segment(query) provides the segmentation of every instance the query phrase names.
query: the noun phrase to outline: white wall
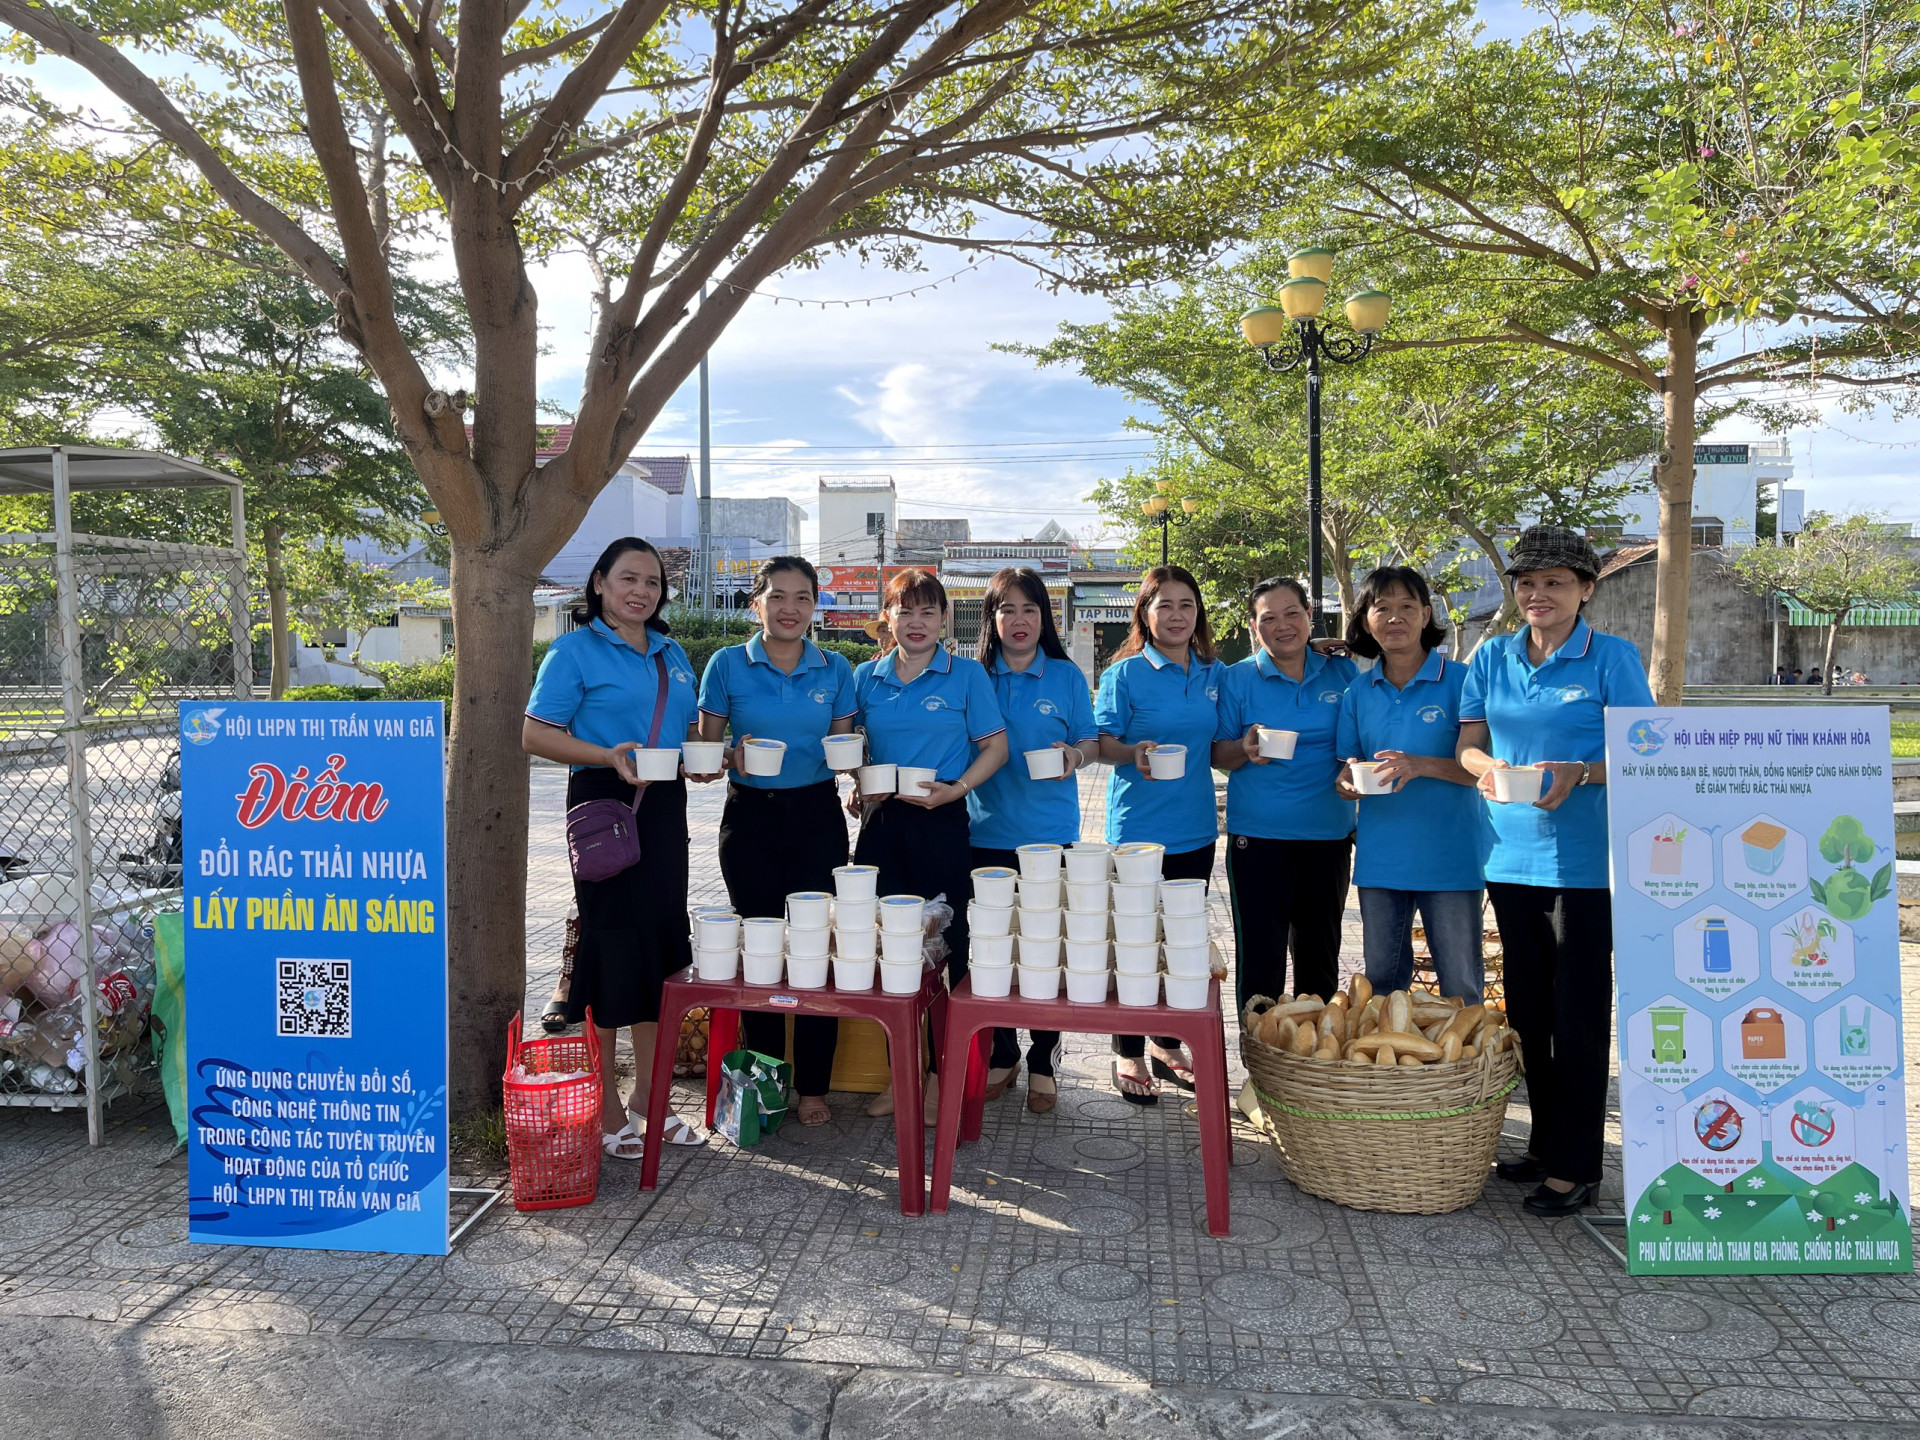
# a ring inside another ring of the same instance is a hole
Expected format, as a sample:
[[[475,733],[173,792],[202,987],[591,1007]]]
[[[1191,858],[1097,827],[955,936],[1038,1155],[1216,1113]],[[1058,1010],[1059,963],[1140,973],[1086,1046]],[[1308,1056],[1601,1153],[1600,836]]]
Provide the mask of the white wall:
[[[681,497],[669,496],[640,478],[624,472],[616,475],[594,500],[578,528],[543,572],[551,581],[564,584],[583,584],[600,554],[614,540],[631,535],[658,541],[687,533],[678,527]]]
[[[871,512],[883,513],[885,528],[889,536],[895,527],[896,495],[891,485],[857,489],[821,488],[819,492],[819,523],[816,561],[823,564],[875,564],[878,558],[876,538],[866,533],[866,516]]]

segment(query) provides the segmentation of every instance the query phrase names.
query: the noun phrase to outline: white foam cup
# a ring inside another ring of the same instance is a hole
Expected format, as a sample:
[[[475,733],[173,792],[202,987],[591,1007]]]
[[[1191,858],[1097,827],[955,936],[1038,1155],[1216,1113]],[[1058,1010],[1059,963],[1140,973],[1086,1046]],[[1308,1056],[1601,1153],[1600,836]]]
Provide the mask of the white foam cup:
[[[739,917],[731,912],[710,912],[693,916],[694,943],[697,948],[710,950],[737,949],[739,942]]]
[[[1194,944],[1167,944],[1164,948],[1167,972],[1171,975],[1185,977],[1210,975],[1211,970],[1211,945],[1205,941]]]
[[[1115,941],[1132,944],[1151,944],[1159,939],[1159,915],[1152,913],[1142,914],[1117,914],[1113,916],[1113,933]]]
[[[723,770],[726,745],[722,741],[689,740],[681,745],[681,761],[688,774],[698,775],[718,774]]]
[[[996,907],[1013,907],[1016,899],[1016,872],[1010,868],[994,866],[976,869],[971,872],[974,900],[980,904]]]
[[[1106,1000],[1110,983],[1108,970],[1103,967],[1096,970],[1082,970],[1068,969],[1064,976],[1069,1002],[1085,1004],[1099,1004]]]
[[[871,900],[876,898],[878,869],[872,865],[855,865],[836,867],[833,872],[836,896],[841,901]]]
[[[1023,968],[1031,966],[1049,966],[1058,967],[1060,963],[1061,941],[1057,938],[1026,936],[1017,937],[1017,952],[1019,961]]]
[[[784,951],[786,926],[784,919],[777,917],[753,917],[741,921],[741,943],[744,953],[751,955],[779,955]]]
[[[1023,907],[1018,910],[1020,935],[1026,938],[1049,939],[1058,940],[1061,932],[1061,911],[1057,909],[1032,909]]]
[[[829,961],[826,955],[806,956],[789,953],[786,966],[787,984],[793,988],[804,989],[820,989],[826,985],[829,967]]]
[[[790,893],[786,898],[787,919],[790,927],[811,929],[825,927],[830,923],[833,897],[825,891],[803,891]]]
[[[937,770],[929,767],[898,766],[896,774],[897,780],[897,794],[924,799],[927,787],[937,781]]]
[[[923,928],[925,901],[922,897],[904,894],[882,897],[878,905],[881,927],[884,932],[918,935]]]
[[[923,955],[924,941],[920,932],[901,933],[882,931],[880,935],[882,959],[888,963],[918,962]]]
[[[1206,944],[1209,937],[1208,919],[1204,914],[1182,915],[1167,913],[1163,911],[1161,919],[1164,938],[1169,945]]]
[[[1379,776],[1378,770],[1379,762],[1356,760],[1350,763],[1350,771],[1354,788],[1363,796],[1379,796],[1393,793],[1395,786]]]
[[[987,906],[976,900],[968,904],[969,934],[975,938],[1010,935],[1014,909],[1010,906]]]
[[[974,995],[983,998],[1007,998],[1012,987],[1014,969],[1012,965],[991,965],[975,963],[970,966],[968,974]]]
[[[1058,909],[1061,902],[1061,882],[1058,878],[1042,879],[1030,879],[1021,877],[1018,888],[1018,902],[1022,907],[1038,909]]]
[[[730,981],[736,977],[739,969],[740,955],[737,948],[730,946],[723,949],[711,950],[696,948],[694,952],[694,968],[699,979],[714,981]]]
[[[781,772],[786,746],[784,742],[769,739],[749,738],[742,747],[745,774],[762,777],[776,776]]]
[[[789,957],[810,958],[823,958],[828,956],[832,931],[828,926],[823,925],[816,928],[790,926],[787,932],[787,952]]]
[[[862,929],[850,929],[836,928],[834,935],[834,948],[837,954],[849,960],[870,959],[876,955],[876,931],[870,927]]]
[[[1169,972],[1164,979],[1166,1003],[1171,1008],[1190,1010],[1204,1009],[1207,1003],[1210,975],[1195,976],[1179,975]]]
[[[781,982],[784,968],[784,956],[779,953],[768,955],[748,952],[742,956],[742,978],[746,984],[766,986],[777,985]]]
[[[1061,845],[1049,843],[1031,843],[1016,848],[1022,880],[1040,880],[1057,879],[1060,874],[1064,849]]]
[[[1160,907],[1165,915],[1204,916],[1207,892],[1207,882],[1200,879],[1173,879],[1161,881],[1159,887]]]
[[[1120,972],[1134,974],[1158,971],[1160,958],[1160,947],[1156,942],[1130,943],[1116,941],[1113,946],[1115,968]]]
[[[828,768],[838,773],[859,768],[864,757],[865,737],[858,734],[826,735],[822,740],[823,753]]]
[[[1536,803],[1543,791],[1546,772],[1539,766],[1513,766],[1492,771],[1494,798],[1501,803]]]
[[[1152,842],[1132,842],[1115,847],[1112,856],[1117,881],[1129,884],[1153,883],[1159,880],[1165,852],[1165,846]]]
[[[1014,937],[1010,934],[991,936],[976,935],[970,936],[970,964],[989,965],[1010,965],[1013,960]]]
[[[1158,885],[1149,882],[1136,884],[1116,882],[1110,887],[1111,907],[1114,914],[1151,914],[1156,909]]]
[[[1176,780],[1184,777],[1186,770],[1186,747],[1182,745],[1162,744],[1154,747],[1148,754],[1149,771],[1153,780]]]
[[[1105,971],[1110,968],[1109,963],[1110,958],[1108,942],[1104,939],[1094,941],[1067,940],[1064,945],[1067,968],[1081,971],[1094,970]]]
[[[1160,977],[1157,971],[1139,974],[1122,971],[1115,974],[1115,982],[1119,1003],[1124,1006],[1139,1007],[1153,1006],[1159,1002]]]
[[[897,785],[897,766],[890,763],[878,763],[861,766],[856,773],[860,792],[863,797],[876,798],[895,793]]]
[[[681,753],[679,747],[638,748],[630,754],[637,776],[641,781],[654,782],[670,781],[678,777]]]
[[[880,966],[882,993],[904,995],[917,994],[922,986],[924,966],[918,958],[910,962],[895,963],[883,960]]]
[[[1103,882],[1109,879],[1111,847],[1102,843],[1083,843],[1075,844],[1065,852],[1064,861],[1067,883]]]
[[[862,899],[837,899],[832,907],[835,927],[849,930],[872,929],[877,925],[877,901],[870,897]]]
[[[1064,915],[1064,926],[1067,939],[1071,941],[1106,941],[1110,926],[1109,913],[1103,908],[1096,911],[1066,911]]]
[[[1058,998],[1062,971],[1056,966],[1033,966],[1022,963],[1018,968],[1018,982],[1021,998],[1029,1000],[1052,1000]]]
[[[1257,729],[1257,739],[1260,756],[1267,759],[1292,759],[1299,732],[1262,726]]]
[[[863,958],[837,954],[832,963],[834,989],[844,991],[866,991],[872,989],[876,976],[876,960],[870,955]]]
[[[1048,748],[1022,752],[1029,778],[1037,781],[1055,779],[1065,774],[1065,750]]]

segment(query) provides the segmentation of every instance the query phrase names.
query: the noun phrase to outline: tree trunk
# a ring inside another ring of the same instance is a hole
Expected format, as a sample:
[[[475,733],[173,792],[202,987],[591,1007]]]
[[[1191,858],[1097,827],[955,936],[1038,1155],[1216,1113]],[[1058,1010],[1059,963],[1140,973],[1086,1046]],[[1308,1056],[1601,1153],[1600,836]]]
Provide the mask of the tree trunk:
[[[1506,573],[1506,559],[1492,533],[1475,523],[1462,512],[1455,510],[1449,514],[1489,559],[1502,592],[1501,604],[1483,629],[1482,638],[1506,633],[1518,626],[1519,610],[1514,596],[1513,581]]]
[[[1833,688],[1834,656],[1836,648],[1838,631],[1848,612],[1843,610],[1835,613],[1833,621],[1829,626],[1825,648],[1822,680],[1823,696],[1831,696]]]
[[[282,699],[289,684],[290,664],[288,610],[283,555],[284,530],[271,524],[263,528],[263,544],[266,560],[266,576],[270,621],[270,700]]]
[[[456,664],[447,795],[450,1111],[456,1117],[499,1106],[508,1021],[522,1006],[525,989],[525,897],[528,867],[529,763],[519,740],[531,679],[533,570],[493,550],[455,544],[451,562]]]
[[[1682,703],[1688,635],[1696,420],[1698,315],[1689,308],[1676,308],[1665,316],[1667,351],[1663,391],[1663,443],[1654,473],[1659,504],[1656,586],[1649,680],[1656,705],[1677,706]]]

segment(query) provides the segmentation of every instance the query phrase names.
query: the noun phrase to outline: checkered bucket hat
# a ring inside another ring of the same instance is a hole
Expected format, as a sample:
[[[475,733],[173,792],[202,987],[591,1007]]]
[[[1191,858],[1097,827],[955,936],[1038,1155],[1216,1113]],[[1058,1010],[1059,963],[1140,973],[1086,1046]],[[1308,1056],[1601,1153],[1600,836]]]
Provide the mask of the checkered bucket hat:
[[[1583,535],[1572,529],[1542,524],[1528,527],[1510,548],[1506,573],[1510,576],[1541,570],[1565,567],[1589,577],[1597,576],[1601,566],[1598,554]]]

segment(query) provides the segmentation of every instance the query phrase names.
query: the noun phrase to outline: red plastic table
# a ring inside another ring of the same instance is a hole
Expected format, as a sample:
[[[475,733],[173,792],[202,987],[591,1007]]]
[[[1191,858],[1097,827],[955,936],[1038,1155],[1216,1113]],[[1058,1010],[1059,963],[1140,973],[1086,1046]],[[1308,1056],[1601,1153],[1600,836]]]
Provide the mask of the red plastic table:
[[[712,1129],[722,1058],[735,1048],[740,1010],[866,1018],[878,1022],[889,1034],[902,1215],[921,1215],[925,1208],[923,1084],[919,1039],[928,1017],[937,1066],[943,1042],[948,994],[940,971],[927,968],[920,991],[910,995],[887,994],[879,989],[852,991],[750,985],[741,980],[713,981],[698,979],[690,966],[664,981],[644,1143],[640,1190],[656,1188],[666,1110],[672,1087],[675,1038],[689,1009],[712,1006],[707,1055],[707,1126]]]
[[[935,1215],[947,1212],[957,1143],[977,1141],[981,1134],[988,1046],[994,1026],[1066,1032],[1179,1037],[1192,1052],[1209,1234],[1220,1238],[1228,1235],[1230,1142],[1223,1021],[1217,977],[1209,986],[1207,1007],[1198,1010],[1178,1009],[1161,1004],[1150,1007],[1121,1006],[1113,997],[1098,1005],[1074,1003],[1063,998],[1048,1001],[974,997],[969,980],[963,980],[947,1000],[945,1051],[950,1055],[968,1054],[965,1085],[942,1085],[933,1159],[930,1208]]]

